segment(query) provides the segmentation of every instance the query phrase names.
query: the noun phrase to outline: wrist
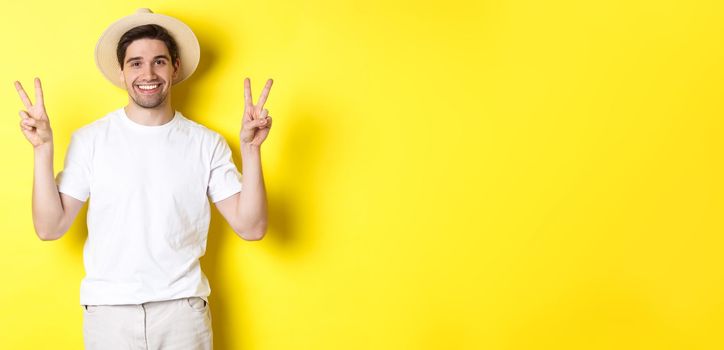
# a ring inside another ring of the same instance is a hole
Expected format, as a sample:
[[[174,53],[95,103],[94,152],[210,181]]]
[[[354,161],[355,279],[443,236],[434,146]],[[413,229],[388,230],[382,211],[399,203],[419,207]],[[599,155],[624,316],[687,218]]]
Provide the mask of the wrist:
[[[242,142],[240,146],[242,154],[243,153],[259,153],[260,151],[260,145],[255,145],[250,143],[246,143]]]
[[[241,148],[241,156],[243,164],[247,164],[250,162],[254,163],[256,162],[260,162],[261,159],[260,148],[258,145],[250,145],[242,143]]]
[[[52,141],[48,141],[37,146],[34,146],[34,153],[37,154],[52,154],[53,150],[53,145]]]

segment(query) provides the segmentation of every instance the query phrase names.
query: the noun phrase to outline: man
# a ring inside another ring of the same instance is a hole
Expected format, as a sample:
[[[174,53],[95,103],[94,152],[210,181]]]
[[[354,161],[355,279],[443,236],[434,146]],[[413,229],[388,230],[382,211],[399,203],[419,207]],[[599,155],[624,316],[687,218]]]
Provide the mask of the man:
[[[85,277],[81,284],[80,299],[84,317],[83,326],[84,342],[87,349],[212,349],[211,317],[208,305],[209,283],[199,266],[199,258],[204,255],[209,222],[209,197],[236,233],[246,240],[262,240],[267,226],[266,196],[260,161],[260,147],[270,131],[271,118],[264,106],[273,81],[268,80],[256,106],[252,102],[249,78],[244,81],[245,105],[240,134],[241,153],[244,167],[243,188],[240,174],[233,162],[228,144],[219,134],[186,118],[172,107],[172,85],[189,77],[197,66],[200,52],[197,40],[190,28],[177,19],[143,9],[114,23],[102,35],[96,47],[96,63],[107,79],[127,91],[129,104],[73,132],[63,168],[55,181],[53,174],[53,139],[49,119],[44,107],[41,81],[35,78],[36,101],[33,105],[19,82],[14,83],[26,110],[21,111],[21,131],[34,147],[35,170],[32,207],[34,227],[40,240],[54,240],[64,236],[86,199],[91,198],[87,214],[88,237],[84,247]]]

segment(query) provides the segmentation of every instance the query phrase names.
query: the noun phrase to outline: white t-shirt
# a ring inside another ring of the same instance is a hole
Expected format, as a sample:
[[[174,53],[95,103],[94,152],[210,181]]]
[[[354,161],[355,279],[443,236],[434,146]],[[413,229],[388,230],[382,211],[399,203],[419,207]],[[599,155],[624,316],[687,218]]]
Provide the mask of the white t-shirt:
[[[65,167],[57,176],[59,191],[82,201],[90,200],[87,216],[88,236],[84,248],[85,278],[81,281],[80,300],[81,305],[106,305],[133,304],[198,296],[208,301],[210,286],[200,267],[199,258],[205,254],[210,216],[209,200],[217,202],[241,191],[241,175],[233,162],[228,144],[222,136],[176,112],[171,121],[159,126],[145,126],[131,121],[122,108],[73,132],[65,161]]]

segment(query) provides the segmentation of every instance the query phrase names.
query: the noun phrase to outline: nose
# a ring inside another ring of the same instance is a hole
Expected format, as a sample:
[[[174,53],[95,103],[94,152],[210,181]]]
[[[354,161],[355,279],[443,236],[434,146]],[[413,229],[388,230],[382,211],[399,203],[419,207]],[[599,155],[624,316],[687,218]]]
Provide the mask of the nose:
[[[142,73],[143,77],[147,78],[149,80],[156,78],[156,74],[154,69],[154,65],[152,64],[147,64],[149,65],[144,65],[144,67]]]

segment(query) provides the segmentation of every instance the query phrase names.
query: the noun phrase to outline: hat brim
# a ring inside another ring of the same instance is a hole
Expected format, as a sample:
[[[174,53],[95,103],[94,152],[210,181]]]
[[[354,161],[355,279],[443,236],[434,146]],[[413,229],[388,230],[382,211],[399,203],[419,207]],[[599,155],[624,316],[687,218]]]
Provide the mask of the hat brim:
[[[125,87],[120,79],[121,70],[117,57],[117,46],[121,36],[134,27],[149,24],[154,24],[164,27],[175,40],[178,48],[178,52],[181,63],[179,74],[172,84],[176,84],[188,78],[197,68],[200,56],[200,49],[198,41],[192,30],[184,23],[170,16],[152,13],[136,13],[131,15],[124,17],[113,23],[103,32],[96,45],[95,54],[96,65],[102,73],[110,82],[119,87],[125,89]]]

